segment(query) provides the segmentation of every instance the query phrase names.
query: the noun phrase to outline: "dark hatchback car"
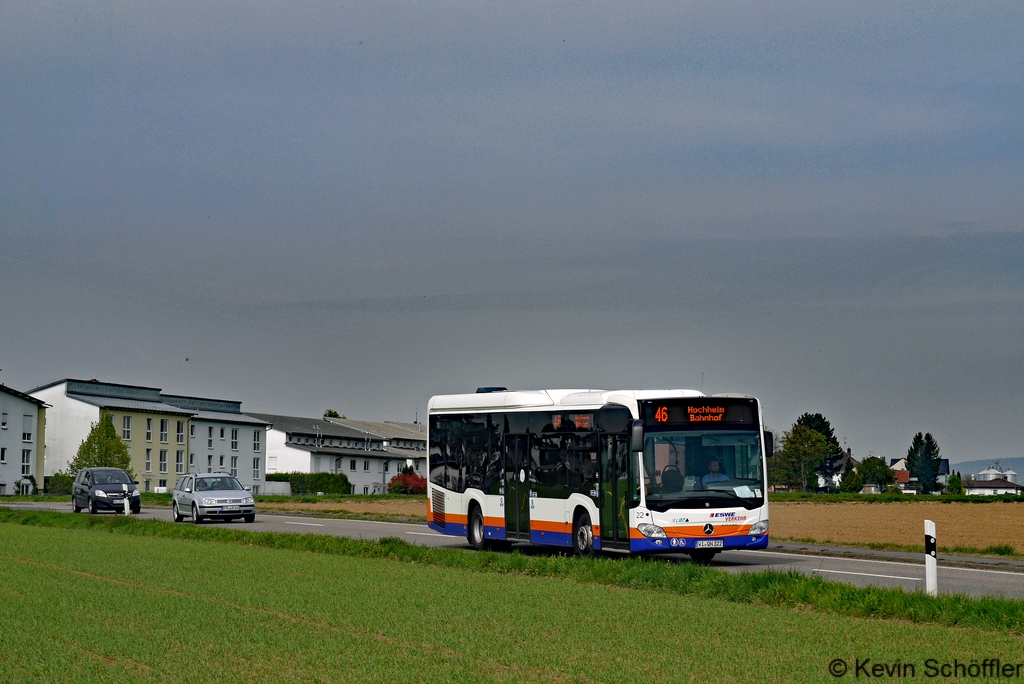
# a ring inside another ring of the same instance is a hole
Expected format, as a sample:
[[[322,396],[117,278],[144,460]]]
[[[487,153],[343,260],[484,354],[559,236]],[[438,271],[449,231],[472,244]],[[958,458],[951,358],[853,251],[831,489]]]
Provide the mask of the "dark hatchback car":
[[[123,469],[106,467],[107,468],[85,468],[78,472],[72,488],[72,498],[73,510],[77,513],[87,508],[92,514],[105,510],[124,513],[124,500],[128,497],[130,511],[135,514],[140,513],[141,499],[137,484]]]

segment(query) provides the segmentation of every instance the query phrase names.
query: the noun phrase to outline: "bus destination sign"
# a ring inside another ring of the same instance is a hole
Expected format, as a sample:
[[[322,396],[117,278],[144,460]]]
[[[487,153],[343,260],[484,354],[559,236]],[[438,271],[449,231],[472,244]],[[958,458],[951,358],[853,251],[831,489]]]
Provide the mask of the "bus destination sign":
[[[744,399],[681,399],[645,402],[644,418],[648,426],[690,426],[699,427],[708,426],[712,427],[723,426],[753,426],[757,424],[754,400]]]

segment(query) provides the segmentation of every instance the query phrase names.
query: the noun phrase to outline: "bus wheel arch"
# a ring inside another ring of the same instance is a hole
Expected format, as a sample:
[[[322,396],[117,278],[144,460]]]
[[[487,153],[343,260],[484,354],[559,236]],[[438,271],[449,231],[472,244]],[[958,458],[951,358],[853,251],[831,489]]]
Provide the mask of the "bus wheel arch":
[[[592,519],[589,510],[582,506],[577,506],[573,514],[572,537],[573,550],[576,555],[587,557],[593,557],[595,552],[594,545]]]

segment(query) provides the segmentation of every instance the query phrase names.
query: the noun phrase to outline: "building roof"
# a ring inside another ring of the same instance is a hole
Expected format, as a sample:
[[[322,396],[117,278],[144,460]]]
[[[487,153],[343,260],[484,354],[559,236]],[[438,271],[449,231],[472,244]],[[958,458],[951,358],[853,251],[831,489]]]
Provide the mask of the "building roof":
[[[950,471],[949,460],[947,459],[940,459],[940,461],[937,475],[949,475]]]
[[[309,418],[259,413],[245,413],[248,415],[271,424],[273,429],[292,434],[300,434],[314,436],[342,437],[347,439],[372,440],[383,440],[382,436],[351,428],[328,421],[321,418]]]
[[[245,414],[230,412],[204,411],[200,410],[192,413],[192,420],[197,421],[203,421],[223,423],[229,423],[260,426],[268,426],[269,422]]]
[[[101,382],[95,379],[87,380],[81,380],[66,378],[33,389],[29,393],[33,393],[62,384],[66,384],[65,390],[68,395],[73,394],[158,402],[161,401],[159,388],[146,387],[114,383]]]
[[[182,408],[192,409],[196,411],[203,411],[240,414],[241,410],[241,402],[230,400],[223,400],[181,395],[168,394],[160,393],[160,399],[164,402]]]
[[[165,414],[179,415],[191,417],[194,413],[191,409],[184,409],[160,402],[147,401],[99,396],[92,396],[68,393],[67,397],[102,408]]]
[[[13,389],[1,384],[0,385],[0,391],[30,402],[41,407],[48,406],[45,402],[30,395]]]
[[[1016,483],[1003,479],[994,479],[990,480],[970,480],[964,484],[965,488],[980,489],[1005,489],[1009,488],[1018,489],[1024,489],[1024,485]]]
[[[374,434],[382,436],[387,439],[401,439],[427,442],[427,432],[424,426],[418,423],[406,423],[387,421],[380,422],[372,421],[355,420],[344,418],[326,418],[331,422]],[[423,429],[417,431],[418,427]]]
[[[314,455],[319,455],[336,457],[379,458],[389,458],[393,460],[404,459],[406,456],[398,456],[393,454],[391,450],[386,451],[378,449],[376,450],[368,450],[344,447],[334,447],[323,445],[320,446],[288,443],[288,447],[306,451]]]

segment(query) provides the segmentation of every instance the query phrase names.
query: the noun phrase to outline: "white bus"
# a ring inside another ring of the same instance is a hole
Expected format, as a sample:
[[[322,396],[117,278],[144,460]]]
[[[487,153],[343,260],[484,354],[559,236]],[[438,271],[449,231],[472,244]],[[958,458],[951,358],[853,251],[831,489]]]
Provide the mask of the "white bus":
[[[762,549],[768,546],[768,511],[765,463],[772,447],[772,433],[764,433],[760,404],[755,397],[733,394],[707,396],[694,390],[634,391],[569,390],[508,391],[503,388],[481,388],[474,394],[432,396],[429,405],[428,462],[428,525],[439,533],[465,537],[476,550],[522,542],[573,548],[577,554],[590,555],[597,549],[630,552],[682,552],[704,562],[723,549]]]

